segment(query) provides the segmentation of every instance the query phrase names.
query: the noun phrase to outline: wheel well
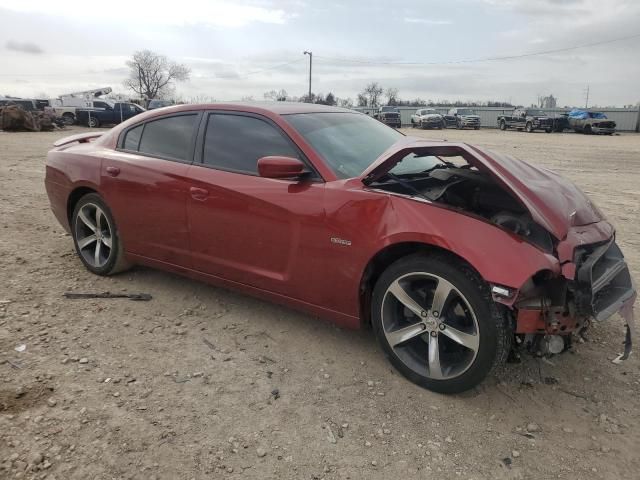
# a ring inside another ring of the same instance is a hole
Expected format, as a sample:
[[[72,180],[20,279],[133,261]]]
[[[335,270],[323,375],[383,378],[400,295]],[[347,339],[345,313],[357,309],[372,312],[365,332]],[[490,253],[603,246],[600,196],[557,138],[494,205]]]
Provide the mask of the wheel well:
[[[441,252],[451,256],[454,261],[458,261],[473,268],[462,258],[448,250],[432,245],[416,242],[406,242],[388,246],[379,252],[370,260],[365,269],[360,284],[360,316],[362,325],[370,325],[371,321],[371,313],[370,309],[372,292],[379,278],[386,269],[393,263],[399,259],[406,256],[418,253],[424,253]]]
[[[72,218],[73,212],[78,201],[85,195],[91,193],[97,193],[95,190],[88,187],[79,187],[72,191],[68,198],[67,203],[67,216],[69,223],[70,228],[72,224]]]

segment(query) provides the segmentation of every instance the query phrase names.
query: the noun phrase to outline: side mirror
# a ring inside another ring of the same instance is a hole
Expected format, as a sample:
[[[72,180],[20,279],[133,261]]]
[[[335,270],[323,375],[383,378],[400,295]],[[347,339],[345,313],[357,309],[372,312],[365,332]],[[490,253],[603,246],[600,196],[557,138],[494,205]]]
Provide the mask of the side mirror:
[[[296,158],[281,156],[267,156],[259,159],[257,163],[258,171],[260,177],[280,179],[295,178],[305,173],[305,166],[303,162]]]

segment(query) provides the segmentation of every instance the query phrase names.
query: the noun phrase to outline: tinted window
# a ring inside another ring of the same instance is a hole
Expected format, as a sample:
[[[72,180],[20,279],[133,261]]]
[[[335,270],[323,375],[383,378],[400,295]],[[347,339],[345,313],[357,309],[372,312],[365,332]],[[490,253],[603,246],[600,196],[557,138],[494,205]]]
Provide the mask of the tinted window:
[[[109,107],[109,106],[106,102],[94,101],[93,104],[94,108],[103,108],[105,109]]]
[[[127,132],[125,138],[123,148],[127,150],[133,150],[137,152],[140,139],[142,132],[143,125],[140,125],[132,129]]]
[[[145,126],[140,143],[139,152],[146,153],[178,160],[187,160],[191,147],[192,139],[195,127],[196,114],[191,114],[164,118],[148,122]]]
[[[218,114],[212,114],[209,118],[205,135],[204,152],[203,160],[205,164],[222,169],[257,174],[257,160],[265,156],[278,155],[299,158],[298,153],[288,140],[273,126],[265,121],[253,117],[236,115]]]

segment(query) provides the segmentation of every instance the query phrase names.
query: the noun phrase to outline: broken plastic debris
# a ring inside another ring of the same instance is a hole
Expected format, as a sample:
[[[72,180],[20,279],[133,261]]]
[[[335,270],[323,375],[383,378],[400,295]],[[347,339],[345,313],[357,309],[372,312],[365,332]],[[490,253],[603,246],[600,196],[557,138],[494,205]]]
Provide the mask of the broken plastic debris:
[[[26,350],[26,344],[22,344],[15,347],[14,350],[18,352],[22,352]]]

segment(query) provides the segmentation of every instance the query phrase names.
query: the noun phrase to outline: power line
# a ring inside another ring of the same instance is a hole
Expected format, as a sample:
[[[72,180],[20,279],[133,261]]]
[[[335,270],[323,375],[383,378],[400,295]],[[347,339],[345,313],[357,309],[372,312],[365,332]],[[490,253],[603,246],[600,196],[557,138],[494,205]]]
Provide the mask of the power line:
[[[378,61],[353,59],[316,55],[316,58],[354,64],[377,65],[406,65],[408,66],[462,64],[516,59],[558,53],[619,42],[640,37],[640,33],[623,37],[602,41],[594,42],[568,47],[504,56],[484,57],[480,58],[433,62],[410,62]]]

